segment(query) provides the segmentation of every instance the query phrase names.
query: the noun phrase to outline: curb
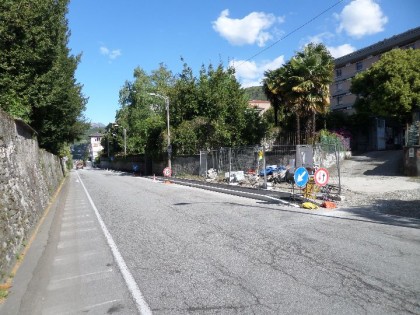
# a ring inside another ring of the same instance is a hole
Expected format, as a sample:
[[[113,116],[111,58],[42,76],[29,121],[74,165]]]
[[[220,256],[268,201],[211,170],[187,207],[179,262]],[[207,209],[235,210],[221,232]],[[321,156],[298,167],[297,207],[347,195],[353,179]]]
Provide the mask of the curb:
[[[248,198],[258,200],[269,202],[274,202],[288,206],[299,208],[299,206],[295,203],[284,200],[279,195],[285,198],[291,198],[291,194],[286,192],[281,192],[258,189],[247,188],[235,186],[229,186],[221,184],[211,183],[203,183],[192,180],[181,179],[175,178],[171,178],[169,181],[172,183],[196,188],[217,192]],[[168,180],[160,177],[146,177],[155,181],[157,180],[160,182],[167,182]],[[295,199],[300,201],[299,196]]]

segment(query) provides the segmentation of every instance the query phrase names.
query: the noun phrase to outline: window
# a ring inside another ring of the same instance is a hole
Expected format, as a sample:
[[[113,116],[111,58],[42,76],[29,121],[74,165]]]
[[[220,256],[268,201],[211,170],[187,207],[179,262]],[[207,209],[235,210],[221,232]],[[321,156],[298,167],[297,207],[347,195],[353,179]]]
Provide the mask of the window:
[[[363,68],[363,63],[361,62],[357,62],[356,65],[356,71],[361,71]]]
[[[342,69],[336,69],[336,77],[341,77],[342,75]]]
[[[336,82],[336,91],[341,91],[343,89],[343,85],[342,82],[338,82],[337,84]]]
[[[343,102],[342,96],[337,96],[337,105],[341,105]]]

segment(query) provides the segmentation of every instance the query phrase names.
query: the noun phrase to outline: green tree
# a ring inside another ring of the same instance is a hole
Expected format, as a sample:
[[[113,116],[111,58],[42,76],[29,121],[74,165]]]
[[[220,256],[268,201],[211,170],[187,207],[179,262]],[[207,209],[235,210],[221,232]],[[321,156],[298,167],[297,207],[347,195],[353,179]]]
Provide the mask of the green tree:
[[[315,119],[317,113],[327,113],[329,106],[329,86],[332,81],[332,74],[334,66],[333,59],[324,45],[310,43],[301,51],[296,53],[294,57],[278,69],[265,72],[264,85],[264,89],[267,96],[275,107],[283,104],[283,109],[292,113],[296,116],[296,126],[298,141],[300,141],[300,122],[301,118],[310,115],[312,119],[310,124],[312,133],[314,133],[316,128]]]
[[[216,68],[211,65],[206,68],[202,67],[200,73],[198,85],[199,105],[199,115],[208,119],[206,147],[237,146],[251,144],[250,141],[249,133],[255,134],[254,130],[260,131],[256,137],[259,141],[266,132],[265,126],[261,124],[261,117],[247,114],[249,109],[248,104],[248,98],[245,92],[235,78],[235,73],[233,68],[224,69],[223,65],[219,64]]]
[[[122,127],[127,129],[127,152],[132,153],[144,153],[157,155],[166,152],[167,142],[166,111],[165,100],[157,96],[151,96],[150,92],[169,98],[171,141],[174,155],[185,154],[194,154],[200,149],[224,146],[236,146],[257,143],[264,137],[267,127],[260,116],[248,108],[248,98],[236,79],[232,68],[224,69],[223,65],[201,67],[198,77],[194,76],[192,69],[184,62],[182,73],[175,77],[162,65],[158,70],[149,75],[143,70],[139,68],[135,69],[133,82],[126,82],[120,92],[120,107],[116,116],[116,122]],[[117,133],[117,143],[121,138]]]
[[[265,73],[264,84],[265,90],[268,97],[271,101],[272,105],[275,111],[277,105],[278,109],[276,110],[285,113],[284,117],[289,113],[293,114],[296,119],[296,127],[298,142],[300,142],[300,123],[301,117],[304,113],[302,104],[300,100],[299,96],[295,90],[293,90],[293,81],[290,79],[293,73],[291,72],[290,61],[281,67],[275,70],[270,70]]]
[[[304,113],[308,113],[312,116],[312,120],[310,124],[310,128],[313,138],[316,130],[316,114],[320,113],[325,115],[328,111],[330,104],[330,98],[329,87],[333,80],[333,76],[334,64],[333,59],[326,47],[322,44],[315,44],[311,43],[304,47],[303,51],[298,52],[291,60],[287,66],[291,68],[292,76],[288,79],[292,81],[292,90],[294,91],[299,104]]]
[[[351,92],[358,95],[355,106],[359,113],[370,114],[387,117],[393,117],[401,121],[410,121],[412,112],[416,109],[420,109],[420,50],[416,49],[395,49],[383,54],[380,60],[375,63],[368,69],[358,74],[352,79],[351,88]]]
[[[274,124],[276,126],[278,126],[278,114],[281,104],[282,95],[280,95],[281,92],[276,85],[277,85],[278,73],[277,75],[276,70],[269,70],[265,72],[265,77],[263,81],[263,90],[266,97],[269,100],[273,110]]]
[[[134,71],[134,81],[132,82],[126,81],[123,87],[120,91],[120,100],[119,100],[121,108],[117,112],[116,121],[119,125],[127,129],[127,153],[145,153],[150,129],[152,124],[155,125],[156,119],[160,117],[158,113],[162,111],[160,106],[153,107],[152,104],[157,104],[156,100],[151,97],[148,93],[154,89],[152,80],[148,74],[141,68],[136,68]],[[163,120],[160,125],[164,125]]]
[[[5,0],[0,2],[0,107],[13,116],[22,119],[31,125],[38,133],[38,139],[41,146],[54,153],[58,154],[62,151],[62,147],[82,136],[88,126],[82,114],[85,108],[86,100],[82,94],[81,85],[77,83],[74,76],[80,56],[72,56],[67,46],[68,42],[68,28],[66,18],[68,0]]]
[[[254,86],[250,87],[244,88],[244,90],[246,94],[249,98],[251,100],[268,100],[265,94],[262,86]]]
[[[211,148],[223,146],[235,146],[258,143],[264,136],[267,129],[266,125],[262,123],[262,118],[248,109],[248,97],[237,81],[232,68],[225,69],[221,63],[216,67],[210,64],[207,68],[203,65],[199,72],[199,76],[195,77],[191,68],[185,62],[183,70],[175,84],[171,99],[172,114],[171,119],[171,124],[174,128],[174,151],[178,154],[186,154],[195,153],[200,149]]]

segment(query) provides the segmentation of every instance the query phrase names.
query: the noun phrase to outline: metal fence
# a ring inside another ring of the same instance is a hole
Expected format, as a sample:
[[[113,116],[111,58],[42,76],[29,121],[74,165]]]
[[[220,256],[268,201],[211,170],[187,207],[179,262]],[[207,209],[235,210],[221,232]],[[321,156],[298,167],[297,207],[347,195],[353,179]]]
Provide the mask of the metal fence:
[[[307,131],[302,131],[298,134],[295,130],[294,132],[284,132],[280,133],[275,141],[276,144],[288,145],[309,144],[313,144],[315,140],[315,139],[311,132]]]
[[[340,151],[336,144],[316,144],[314,147],[314,164],[318,167],[324,168],[328,170],[329,176],[328,186],[327,189],[329,189],[328,193],[333,194],[341,194],[341,187],[340,164],[341,157],[340,155]]]
[[[257,170],[260,163],[259,152],[262,152],[263,148],[259,146],[250,146],[246,147],[239,147],[233,148],[227,147],[223,147],[217,150],[201,151],[200,154],[200,175],[206,177],[208,170],[212,169],[216,170],[218,174],[241,171],[248,172]]]
[[[294,184],[292,179],[295,169],[301,166],[307,168],[311,176],[317,168],[324,168],[328,170],[329,174],[329,178],[328,185],[319,190],[330,195],[341,194],[340,165],[340,151],[336,144],[316,144],[314,145],[274,145],[267,152],[262,146],[257,146],[230,148],[225,147],[217,150],[200,151],[200,176],[208,177],[210,168],[219,176],[230,182],[233,178],[231,174],[236,174],[239,172],[245,175],[258,175],[266,181],[269,174],[268,180],[280,185],[282,181],[290,185],[288,186],[282,186],[288,188]],[[286,170],[290,177],[285,177]],[[281,173],[281,177],[277,176]]]

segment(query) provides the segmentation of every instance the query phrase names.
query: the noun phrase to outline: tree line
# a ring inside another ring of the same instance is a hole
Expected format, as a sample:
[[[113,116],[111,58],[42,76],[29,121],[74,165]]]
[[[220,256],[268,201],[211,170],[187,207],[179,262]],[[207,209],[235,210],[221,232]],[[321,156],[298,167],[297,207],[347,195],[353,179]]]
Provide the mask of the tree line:
[[[108,152],[108,143],[112,144],[110,151],[122,151],[123,143],[123,129],[127,131],[126,143],[127,151],[132,154],[139,154],[158,155],[167,150],[167,122],[168,116],[171,136],[171,142],[173,154],[195,154],[201,149],[207,149],[225,146],[241,146],[259,143],[266,133],[268,126],[258,112],[248,106],[248,96],[235,77],[233,68],[225,68],[221,63],[216,66],[202,66],[197,76],[192,69],[185,61],[180,74],[175,75],[163,64],[149,74],[139,67],[134,70],[134,81],[126,81],[120,92],[119,102],[121,106],[117,112],[115,121],[118,127],[110,123],[102,144]],[[119,144],[115,148],[114,143]]]
[[[69,0],[1,0],[0,5],[0,108],[16,118],[20,118],[36,130],[40,146],[53,153],[63,156],[67,154],[70,143],[82,136],[88,125],[83,115],[87,100],[82,91],[82,85],[75,80],[75,72],[81,56],[71,54],[68,47],[69,31],[66,16]]]

